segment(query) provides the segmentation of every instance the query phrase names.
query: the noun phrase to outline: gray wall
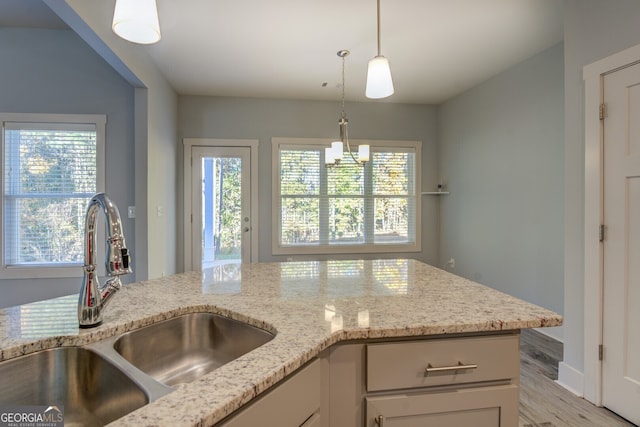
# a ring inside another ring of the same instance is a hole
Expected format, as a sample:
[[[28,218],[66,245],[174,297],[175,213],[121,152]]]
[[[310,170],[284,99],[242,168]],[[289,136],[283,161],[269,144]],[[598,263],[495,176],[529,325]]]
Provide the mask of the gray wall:
[[[179,138],[208,138],[259,139],[259,260],[263,262],[281,260],[288,258],[271,255],[271,137],[285,137],[334,138],[338,136],[338,120],[341,109],[339,101],[333,102],[191,96],[180,96],[178,103],[178,118]],[[437,174],[435,107],[385,103],[348,103],[345,109],[349,119],[350,135],[352,139],[379,139],[422,140],[422,183],[423,189],[436,187]],[[422,237],[423,249],[421,253],[394,254],[376,254],[368,257],[406,256],[434,264],[437,260],[438,241],[437,226],[437,201],[435,197],[422,196],[423,233]],[[178,188],[184,187],[181,179]],[[180,234],[178,242],[184,241]],[[331,259],[340,258],[332,254]],[[181,170],[177,177],[184,175]]]
[[[95,114],[107,114],[106,143],[106,190],[123,213],[123,225],[128,247],[135,253],[135,229],[133,220],[126,218],[126,207],[134,204],[133,102],[134,98],[134,89],[72,31],[11,28],[0,28],[0,56],[3,60],[0,69],[0,112]],[[0,308],[30,301],[79,292],[80,280],[73,279],[33,280],[0,280]],[[130,281],[131,277],[125,276],[122,281]]]
[[[114,34],[111,28],[111,19],[113,12],[113,1],[66,0],[42,0],[135,89],[134,106],[135,182],[129,182],[135,189],[137,252],[133,254],[135,279],[138,281],[177,273],[176,230],[178,226],[176,215],[177,211],[176,165],[179,146],[176,140],[177,118],[177,95],[141,45],[125,41]],[[159,206],[165,214],[156,215]]]
[[[438,107],[437,117],[440,171],[451,193],[441,200],[440,263],[443,267],[450,258],[455,259],[455,268],[446,267],[450,271],[559,313],[563,313],[563,292],[564,150],[563,47],[560,43]],[[544,330],[561,339],[562,330]]]
[[[564,363],[580,372],[584,371],[584,285],[583,281],[584,257],[584,86],[582,74],[584,66],[630,47],[640,44],[640,0],[566,0],[564,28],[565,34],[565,218],[565,322]]]

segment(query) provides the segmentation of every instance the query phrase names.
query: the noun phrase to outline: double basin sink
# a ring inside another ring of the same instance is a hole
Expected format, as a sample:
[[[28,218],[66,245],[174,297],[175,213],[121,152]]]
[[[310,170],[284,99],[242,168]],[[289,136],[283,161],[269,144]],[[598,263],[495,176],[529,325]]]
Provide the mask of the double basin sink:
[[[157,323],[108,339],[81,347],[59,347],[30,354],[0,363],[0,377],[4,386],[0,388],[0,406],[64,405],[65,425],[103,426],[173,391],[177,385],[193,381],[271,340],[274,334],[251,325],[212,313],[192,313]]]

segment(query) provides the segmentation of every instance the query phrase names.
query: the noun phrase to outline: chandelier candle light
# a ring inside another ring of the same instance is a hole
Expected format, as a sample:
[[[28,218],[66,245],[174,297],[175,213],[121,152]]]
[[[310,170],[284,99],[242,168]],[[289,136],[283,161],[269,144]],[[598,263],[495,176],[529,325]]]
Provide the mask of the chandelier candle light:
[[[325,148],[325,167],[331,167],[339,165],[343,158],[344,149],[345,143],[348,152],[353,161],[360,166],[364,166],[369,159],[369,145],[361,144],[358,148],[357,159],[351,150],[348,135],[348,120],[345,111],[345,57],[351,53],[347,50],[341,50],[336,53],[342,60],[342,113],[338,122],[339,128],[340,139],[331,143],[331,147]]]

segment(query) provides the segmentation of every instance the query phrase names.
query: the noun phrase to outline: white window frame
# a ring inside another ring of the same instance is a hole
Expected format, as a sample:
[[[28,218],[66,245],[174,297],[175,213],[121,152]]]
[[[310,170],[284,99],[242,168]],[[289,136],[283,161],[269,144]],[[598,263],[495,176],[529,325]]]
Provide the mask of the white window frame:
[[[415,152],[415,225],[415,243],[399,243],[385,244],[377,243],[298,245],[280,245],[281,225],[280,166],[279,160],[281,146],[307,146],[326,147],[330,145],[331,140],[322,138],[280,138],[272,138],[272,255],[314,255],[392,253],[417,252],[422,251],[421,242],[421,164],[422,160],[421,149],[422,141],[378,140],[350,140],[351,146],[357,146],[361,144],[369,144],[373,153],[376,147],[390,147],[409,150]],[[344,162],[352,161],[352,159],[345,157]]]
[[[0,123],[2,130],[0,153],[0,165],[4,165],[4,122],[36,123],[77,124],[95,125],[96,131],[96,192],[105,191],[105,144],[107,115],[81,114],[44,114],[22,113],[0,113]],[[56,278],[70,278],[81,277],[83,273],[82,262],[71,264],[65,263],[58,266],[49,264],[23,266],[5,265],[5,240],[4,233],[0,245],[0,279]],[[4,190],[5,186],[4,172],[0,178],[0,184],[2,191],[2,197],[0,197],[0,227],[4,231]]]

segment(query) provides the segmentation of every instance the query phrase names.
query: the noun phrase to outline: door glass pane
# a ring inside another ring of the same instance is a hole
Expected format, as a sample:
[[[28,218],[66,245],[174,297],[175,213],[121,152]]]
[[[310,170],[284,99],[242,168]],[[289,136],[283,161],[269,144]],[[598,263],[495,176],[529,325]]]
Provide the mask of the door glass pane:
[[[228,263],[241,262],[242,258],[242,201],[241,180],[242,162],[240,157],[203,157],[202,162],[202,253],[202,268]]]

